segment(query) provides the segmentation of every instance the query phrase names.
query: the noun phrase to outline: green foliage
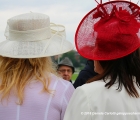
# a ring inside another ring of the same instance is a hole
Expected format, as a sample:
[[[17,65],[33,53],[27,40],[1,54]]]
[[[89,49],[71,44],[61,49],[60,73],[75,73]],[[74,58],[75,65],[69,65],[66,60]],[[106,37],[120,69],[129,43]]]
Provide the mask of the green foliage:
[[[82,67],[82,64],[85,64],[86,60],[86,59],[79,55],[80,54],[76,52],[78,51],[73,50],[72,51],[65,53],[64,53],[60,59],[60,61],[66,57],[68,57],[72,62],[75,68],[76,67]]]
[[[72,51],[65,53],[61,55],[52,56],[51,59],[52,57],[53,62],[57,64],[66,57],[68,57],[72,62],[75,68],[78,68],[80,70],[85,66],[86,60],[86,59],[81,56],[77,51],[73,50]]]
[[[78,76],[77,72],[76,74],[75,72],[72,76],[71,80],[74,81],[75,81]]]

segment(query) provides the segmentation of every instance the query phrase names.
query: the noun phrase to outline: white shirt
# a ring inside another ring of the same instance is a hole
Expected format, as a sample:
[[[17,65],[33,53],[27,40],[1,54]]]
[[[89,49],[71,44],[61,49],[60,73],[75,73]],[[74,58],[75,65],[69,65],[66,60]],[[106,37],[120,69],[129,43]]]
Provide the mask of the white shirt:
[[[71,98],[66,111],[64,118],[64,120],[140,120],[140,98],[138,98],[130,97],[126,91],[124,87],[122,87],[122,89],[120,92],[116,90],[118,86],[118,83],[114,84],[111,88],[107,89],[105,86],[106,83],[102,80],[100,81],[96,81],[82,86],[77,88]],[[140,90],[138,87],[136,88],[139,94],[140,94]]]

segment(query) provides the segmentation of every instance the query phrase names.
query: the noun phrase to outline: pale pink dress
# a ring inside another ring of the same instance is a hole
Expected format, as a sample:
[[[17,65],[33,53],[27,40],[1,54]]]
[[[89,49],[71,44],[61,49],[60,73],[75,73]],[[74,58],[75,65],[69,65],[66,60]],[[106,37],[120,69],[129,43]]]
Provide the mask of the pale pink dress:
[[[41,91],[43,86],[42,83],[38,82],[35,80],[34,80],[29,84],[26,86],[25,91],[25,96],[24,101],[22,105],[18,105],[14,102],[18,100],[17,99],[14,95],[11,95],[8,101],[8,103],[7,104],[5,99],[5,102],[4,100],[2,105],[0,102],[0,120],[63,120],[64,114],[68,103],[73,93],[74,89],[73,85],[69,82],[58,77],[54,75],[51,75],[51,80],[50,87],[48,87],[52,90],[55,90],[55,94],[53,95],[46,93],[42,93]]]

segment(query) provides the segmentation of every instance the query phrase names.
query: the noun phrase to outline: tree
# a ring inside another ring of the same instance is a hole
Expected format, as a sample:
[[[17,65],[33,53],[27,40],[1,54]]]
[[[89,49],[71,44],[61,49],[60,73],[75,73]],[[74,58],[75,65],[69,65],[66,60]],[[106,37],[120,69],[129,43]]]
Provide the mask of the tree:
[[[60,61],[66,57],[68,57],[72,62],[75,68],[76,67],[81,67],[83,63],[84,65],[86,61],[86,59],[81,56],[80,56],[78,52],[74,50],[71,51],[63,54],[61,58],[60,56]]]

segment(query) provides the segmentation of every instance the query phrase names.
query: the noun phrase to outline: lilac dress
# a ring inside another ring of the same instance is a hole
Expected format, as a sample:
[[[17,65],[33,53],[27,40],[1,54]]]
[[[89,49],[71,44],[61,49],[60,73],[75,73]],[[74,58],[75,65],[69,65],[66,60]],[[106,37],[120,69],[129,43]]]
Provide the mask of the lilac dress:
[[[62,79],[54,75],[51,75],[51,82],[49,88],[50,90],[54,90],[54,94],[50,94],[45,92],[41,92],[43,85],[38,81],[34,80],[29,84],[25,87],[24,96],[24,100],[22,105],[18,105],[14,102],[18,100],[17,99],[11,92],[11,94],[8,101],[8,103],[6,99],[1,103],[0,104],[0,120],[63,120],[64,114],[68,103],[74,91],[74,89],[73,85],[69,82]]]

